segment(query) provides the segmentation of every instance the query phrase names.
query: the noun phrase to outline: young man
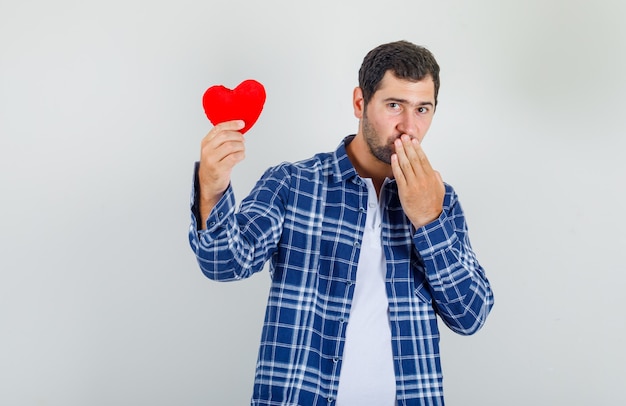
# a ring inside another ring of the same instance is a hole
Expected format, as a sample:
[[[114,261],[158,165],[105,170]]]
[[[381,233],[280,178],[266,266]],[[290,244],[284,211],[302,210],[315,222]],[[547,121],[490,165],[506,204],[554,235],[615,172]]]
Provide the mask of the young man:
[[[252,400],[252,405],[443,405],[443,397],[437,316],[452,330],[461,334],[474,334],[484,323],[494,302],[489,282],[470,245],[466,223],[456,193],[431,166],[420,144],[433,120],[439,86],[439,67],[429,50],[404,41],[380,45],[367,54],[359,72],[359,85],[353,93],[353,107],[360,124],[356,135],[346,137],[333,153],[320,153],[307,160],[269,168],[236,212],[229,176],[233,167],[244,158],[243,122],[233,121],[216,125],[202,141],[201,159],[196,168],[189,239],[203,273],[212,280],[227,281],[250,277],[270,261],[271,285],[263,328]]]

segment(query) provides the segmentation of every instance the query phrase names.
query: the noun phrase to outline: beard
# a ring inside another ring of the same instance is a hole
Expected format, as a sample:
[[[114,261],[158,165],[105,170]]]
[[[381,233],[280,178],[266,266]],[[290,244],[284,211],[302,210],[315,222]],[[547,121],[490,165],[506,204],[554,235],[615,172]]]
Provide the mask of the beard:
[[[366,114],[363,114],[362,127],[364,138],[373,156],[382,162],[391,165],[391,157],[395,151],[393,144],[394,138],[393,138],[386,144],[380,143],[378,134],[369,121]]]

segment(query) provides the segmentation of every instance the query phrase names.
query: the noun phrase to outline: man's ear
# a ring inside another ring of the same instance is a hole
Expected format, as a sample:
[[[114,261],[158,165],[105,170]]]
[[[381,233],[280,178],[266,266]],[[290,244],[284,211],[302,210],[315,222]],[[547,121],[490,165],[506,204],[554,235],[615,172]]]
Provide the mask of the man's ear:
[[[364,104],[363,93],[360,87],[356,87],[353,92],[353,104],[354,114],[356,118],[360,119],[363,117],[364,111]]]

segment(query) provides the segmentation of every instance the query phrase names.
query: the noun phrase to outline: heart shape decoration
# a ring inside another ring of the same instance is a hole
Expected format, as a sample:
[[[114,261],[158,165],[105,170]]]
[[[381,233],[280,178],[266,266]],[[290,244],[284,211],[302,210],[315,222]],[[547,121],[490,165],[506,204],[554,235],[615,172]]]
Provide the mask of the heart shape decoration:
[[[255,80],[249,79],[242,82],[232,90],[221,85],[217,85],[209,87],[204,94],[202,101],[204,110],[207,117],[213,125],[232,120],[244,120],[245,126],[239,131],[243,134],[249,130],[255,123],[260,115],[263,108],[266,97],[266,93],[263,85]]]

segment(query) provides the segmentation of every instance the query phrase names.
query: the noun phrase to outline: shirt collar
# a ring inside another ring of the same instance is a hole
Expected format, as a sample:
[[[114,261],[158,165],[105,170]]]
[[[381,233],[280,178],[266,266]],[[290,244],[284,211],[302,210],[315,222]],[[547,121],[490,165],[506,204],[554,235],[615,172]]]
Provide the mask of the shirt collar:
[[[343,139],[333,154],[333,180],[338,183],[348,179],[358,183],[361,179],[356,171],[349,158],[346,151],[346,146],[354,139],[355,135],[354,134],[348,136]],[[396,183],[394,179],[387,178],[383,186],[385,188],[389,183],[394,188]]]
[[[358,178],[358,175],[347,154],[346,147],[353,139],[355,136],[354,134],[348,136],[343,139],[333,154],[333,180],[336,182],[341,182],[353,178]]]

